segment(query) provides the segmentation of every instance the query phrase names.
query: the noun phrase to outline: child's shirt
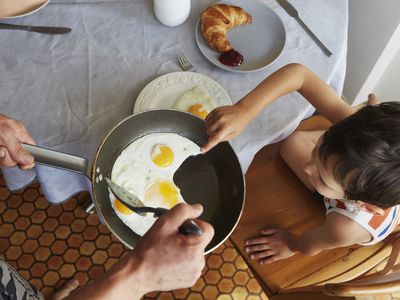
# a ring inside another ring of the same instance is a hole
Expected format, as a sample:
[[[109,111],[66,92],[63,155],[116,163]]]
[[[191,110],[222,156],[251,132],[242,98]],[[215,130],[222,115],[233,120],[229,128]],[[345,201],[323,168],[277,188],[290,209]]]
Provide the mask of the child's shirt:
[[[400,218],[400,206],[398,205],[394,206],[390,208],[386,209],[384,215],[378,215],[374,214],[358,209],[356,205],[338,200],[334,199],[330,199],[325,197],[324,202],[326,209],[326,215],[327,215],[333,212],[339,213],[351,219],[360,225],[364,228],[371,234],[372,238],[369,242],[365,243],[359,243],[362,245],[372,245],[384,239],[395,229],[399,222]]]

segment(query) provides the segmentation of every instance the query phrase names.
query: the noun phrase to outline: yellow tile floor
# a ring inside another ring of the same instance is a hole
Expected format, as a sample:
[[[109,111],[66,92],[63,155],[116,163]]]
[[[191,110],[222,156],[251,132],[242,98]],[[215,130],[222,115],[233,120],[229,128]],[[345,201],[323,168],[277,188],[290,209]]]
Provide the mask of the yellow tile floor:
[[[31,283],[41,290],[45,296],[51,295],[55,288],[70,278],[77,278],[82,285],[98,276],[113,265],[124,252],[128,251],[108,230],[106,226],[101,223],[96,215],[86,215],[79,206],[86,201],[88,194],[84,193],[72,198],[61,205],[49,205],[42,194],[38,184],[33,184],[21,193],[10,193],[7,189],[0,173],[0,255],[24,277]],[[145,296],[144,299],[217,299],[221,300],[230,299],[242,299],[246,300],[267,299],[260,286],[247,266],[231,243],[227,241],[207,257],[207,263],[202,276],[193,288],[160,293],[156,292]]]

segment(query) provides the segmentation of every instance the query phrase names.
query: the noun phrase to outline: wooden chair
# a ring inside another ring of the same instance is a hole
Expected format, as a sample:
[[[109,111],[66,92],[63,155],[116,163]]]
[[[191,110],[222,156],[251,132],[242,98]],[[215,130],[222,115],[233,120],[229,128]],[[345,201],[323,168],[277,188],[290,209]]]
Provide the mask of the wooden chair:
[[[383,280],[382,276],[390,271],[384,268],[390,254],[394,250],[390,263],[392,267],[397,259],[400,246],[392,247],[399,244],[399,235],[391,236],[381,243],[368,247],[362,247],[358,245],[325,251],[311,257],[298,254],[285,260],[278,261],[268,265],[260,265],[256,262],[251,260],[244,251],[244,241],[249,238],[255,237],[261,229],[269,227],[274,228],[284,228],[298,235],[307,229],[316,227],[322,224],[325,218],[325,209],[323,203],[312,194],[308,190],[282,160],[279,154],[280,142],[263,148],[256,156],[246,176],[246,202],[244,212],[240,222],[230,239],[246,261],[270,299],[282,300],[293,299],[321,300],[326,298],[332,300],[339,296],[355,296],[400,291],[400,276],[390,275]],[[301,123],[298,130],[319,130],[328,128],[331,124],[321,116],[315,116]],[[383,269],[384,273],[361,280],[360,278]]]

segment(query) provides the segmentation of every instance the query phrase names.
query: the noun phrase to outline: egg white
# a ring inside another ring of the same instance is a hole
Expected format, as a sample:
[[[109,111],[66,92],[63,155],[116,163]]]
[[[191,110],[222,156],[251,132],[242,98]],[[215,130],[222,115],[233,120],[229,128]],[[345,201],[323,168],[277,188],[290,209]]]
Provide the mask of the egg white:
[[[123,150],[115,162],[112,170],[111,179],[116,183],[138,197],[147,206],[168,208],[161,200],[153,199],[150,203],[145,201],[145,194],[148,187],[155,183],[166,181],[173,182],[173,176],[175,172],[186,158],[192,155],[196,155],[200,153],[200,147],[190,140],[177,134],[171,133],[154,133],[142,137],[134,141],[127,147]],[[110,191],[110,198],[112,206],[117,215],[131,230],[140,235],[145,234],[155,221],[153,214],[148,214],[144,217],[135,213],[127,214],[122,213],[115,208],[115,197]],[[152,159],[152,152],[155,145],[165,145],[172,149],[174,155],[174,159],[171,165],[167,167],[160,167],[155,164]],[[180,193],[177,187],[179,202],[185,202]]]
[[[210,112],[215,108],[217,107],[211,95],[200,87],[198,86],[197,86],[183,93],[174,104],[173,108],[181,110],[188,111],[190,107],[197,104],[201,104],[208,112]]]

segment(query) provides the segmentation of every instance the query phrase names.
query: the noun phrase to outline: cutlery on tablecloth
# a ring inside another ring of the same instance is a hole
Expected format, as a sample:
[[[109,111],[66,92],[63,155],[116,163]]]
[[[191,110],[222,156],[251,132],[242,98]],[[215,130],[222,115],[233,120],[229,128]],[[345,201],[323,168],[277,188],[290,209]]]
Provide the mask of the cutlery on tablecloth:
[[[296,19],[296,20],[307,33],[314,41],[327,56],[332,56],[332,55],[331,51],[327,48],[311,30],[302,20],[299,16],[299,14],[296,8],[291,5],[287,0],[277,0],[277,1],[284,10],[292,17]]]
[[[38,26],[20,25],[10,24],[0,23],[0,29],[18,30],[22,30],[39,33],[50,34],[65,34],[71,32],[71,28],[62,27],[58,27]]]
[[[183,71],[190,71],[194,72],[196,71],[192,64],[190,62],[186,57],[181,51],[177,50],[176,53],[177,58],[180,65]]]
[[[144,206],[144,203],[140,200],[134,195],[122,187],[117,184],[107,177],[105,179],[113,194],[127,207],[139,215],[144,216],[148,213],[153,213],[155,218],[157,218],[170,210],[160,207],[152,207]],[[203,233],[202,229],[199,226],[194,220],[188,219],[179,227],[179,231],[183,234],[193,234],[200,237]]]

